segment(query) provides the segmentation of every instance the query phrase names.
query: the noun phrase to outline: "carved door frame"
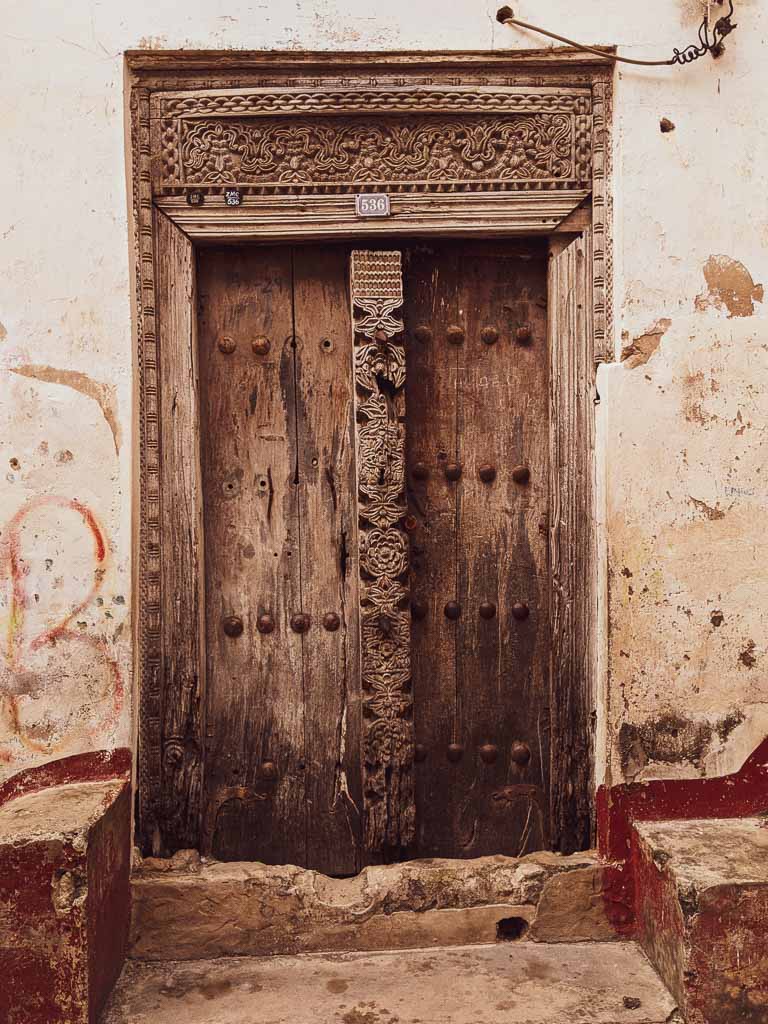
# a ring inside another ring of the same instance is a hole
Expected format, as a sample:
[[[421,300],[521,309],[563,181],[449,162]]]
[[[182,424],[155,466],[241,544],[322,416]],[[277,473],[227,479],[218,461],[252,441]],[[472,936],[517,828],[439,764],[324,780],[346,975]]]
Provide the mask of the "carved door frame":
[[[131,155],[130,194],[135,264],[135,322],[138,368],[139,464],[137,664],[138,668],[138,840],[144,853],[165,853],[199,844],[204,692],[202,519],[198,433],[194,246],[209,242],[386,239],[396,245],[397,236],[550,236],[549,298],[551,517],[550,521],[552,788],[551,832],[554,848],[569,852],[589,845],[592,839],[597,599],[594,511],[594,380],[596,363],[611,358],[610,128],[612,61],[568,50],[425,53],[289,53],[141,51],[127,53]],[[355,213],[356,191],[389,191],[393,214],[380,220],[360,220]],[[241,205],[228,205],[227,188],[239,189]]]

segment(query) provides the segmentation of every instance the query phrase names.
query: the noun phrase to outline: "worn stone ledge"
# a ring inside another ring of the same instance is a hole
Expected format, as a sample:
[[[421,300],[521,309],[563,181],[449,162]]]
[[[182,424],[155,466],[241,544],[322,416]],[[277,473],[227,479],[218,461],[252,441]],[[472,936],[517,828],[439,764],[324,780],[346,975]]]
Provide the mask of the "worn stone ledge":
[[[498,856],[466,860],[424,860],[369,867],[353,878],[338,879],[293,866],[270,866],[257,863],[202,862],[192,851],[183,851],[169,861],[146,860],[136,868],[133,881],[132,957],[147,960],[189,960],[231,956],[252,956],[302,952],[367,951],[415,946],[456,945],[495,941],[498,921],[515,918],[511,931],[541,941],[606,940],[614,937],[603,910],[601,864],[592,852],[564,857],[544,851],[518,859]]]
[[[763,818],[672,821],[634,824],[633,857],[641,944],[681,1008],[689,1024],[757,1024],[768,1020],[768,829]]]
[[[126,779],[60,785],[12,799],[0,807],[0,1020],[5,1024],[94,1024],[120,971],[127,947],[129,916],[130,787]]]

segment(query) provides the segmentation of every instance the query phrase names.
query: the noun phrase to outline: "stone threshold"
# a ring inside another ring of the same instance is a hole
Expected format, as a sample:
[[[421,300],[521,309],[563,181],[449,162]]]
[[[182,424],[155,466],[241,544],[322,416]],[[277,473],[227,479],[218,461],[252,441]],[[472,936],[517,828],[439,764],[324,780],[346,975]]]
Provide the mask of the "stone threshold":
[[[195,851],[182,851],[169,860],[147,859],[136,866],[132,881],[133,907],[130,955],[135,959],[155,961],[332,952],[366,952],[392,949],[458,946],[506,941],[568,942],[613,940],[616,936],[606,916],[602,864],[593,852],[563,856],[543,851],[520,858],[492,856],[466,860],[432,859],[369,867],[353,878],[334,878],[300,867],[203,861]]]
[[[275,1024],[488,1024],[683,1024],[672,999],[640,949],[634,943],[586,943],[553,945],[526,943],[511,950],[508,945],[471,946],[372,953],[334,953],[288,956],[128,964],[102,1024],[241,1024],[258,1020]]]

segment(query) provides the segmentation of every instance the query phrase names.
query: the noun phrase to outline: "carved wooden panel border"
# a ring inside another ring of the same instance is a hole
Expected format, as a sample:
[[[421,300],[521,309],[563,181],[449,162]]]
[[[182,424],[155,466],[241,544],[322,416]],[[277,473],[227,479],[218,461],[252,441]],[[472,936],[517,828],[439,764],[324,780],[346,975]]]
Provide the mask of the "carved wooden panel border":
[[[138,518],[139,598],[136,622],[138,645],[138,742],[137,765],[138,822],[144,853],[161,852],[159,825],[162,792],[161,737],[162,660],[161,569],[159,383],[157,338],[155,318],[155,263],[150,154],[149,89],[139,87],[132,90],[130,100],[132,155],[132,212],[135,261],[135,316],[138,349],[140,450],[139,455],[140,491],[140,510]]]
[[[410,607],[408,587],[409,543],[403,522],[407,511],[405,461],[405,390],[406,364],[403,340],[403,287],[400,251],[355,250],[351,258],[351,290],[356,398],[355,404],[361,595],[361,662],[364,733],[363,745],[365,818],[364,835],[367,850],[404,849],[413,841],[415,831],[413,702],[411,690]]]
[[[359,83],[353,88],[311,92],[304,90],[265,90],[208,96],[160,96],[153,105],[153,149],[156,155],[155,194],[173,196],[191,188],[215,192],[227,186],[239,186],[246,194],[317,193],[384,189],[397,192],[575,188],[588,186],[591,178],[592,95],[590,89],[550,90],[540,93],[500,87],[477,90],[465,87],[386,89]]]
[[[590,359],[611,358],[611,64],[598,58],[549,51],[506,54],[129,54],[132,176],[131,185],[136,275],[136,316],[139,375],[140,469],[138,650],[139,654],[139,837],[145,853],[196,845],[204,724],[199,715],[203,674],[191,644],[179,657],[167,612],[170,607],[190,608],[190,624],[199,612],[199,578],[180,584],[165,536],[188,538],[190,563],[200,575],[194,508],[199,496],[189,493],[183,502],[169,481],[183,476],[178,450],[168,435],[179,400],[194,403],[194,374],[163,368],[164,335],[183,319],[178,306],[194,292],[192,243],[209,239],[353,238],[370,235],[553,233],[561,222],[584,230],[578,208],[588,199],[592,243],[589,253]],[[392,191],[393,216],[389,222],[361,222],[354,216],[354,191]],[[170,289],[171,269],[159,278],[160,263],[176,258],[184,287]],[[234,184],[242,190],[242,206],[228,208],[222,193]],[[567,563],[574,538],[566,535],[560,557]],[[573,454],[589,441],[569,434]],[[203,194],[203,206],[187,204],[192,190]],[[165,827],[170,809],[175,809],[173,835]],[[159,318],[156,307],[176,303]],[[185,508],[190,522],[175,522]],[[168,706],[181,699],[181,714]],[[399,839],[409,834],[404,818]]]

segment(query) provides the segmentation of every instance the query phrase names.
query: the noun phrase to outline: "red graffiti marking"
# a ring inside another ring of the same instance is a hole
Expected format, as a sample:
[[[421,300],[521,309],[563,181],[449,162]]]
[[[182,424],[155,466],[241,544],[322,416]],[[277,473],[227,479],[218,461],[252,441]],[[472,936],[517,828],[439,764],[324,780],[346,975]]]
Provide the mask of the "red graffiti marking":
[[[6,650],[6,660],[11,671],[19,672],[25,669],[25,655],[48,645],[64,642],[88,646],[97,652],[107,667],[110,678],[110,700],[99,706],[99,712],[87,730],[88,735],[95,738],[102,728],[117,721],[123,703],[123,684],[119,667],[103,639],[70,630],[69,625],[93,600],[101,586],[107,551],[103,532],[91,510],[79,501],[58,496],[44,495],[32,499],[19,509],[6,527],[6,534],[0,545],[0,577],[8,571],[11,583],[11,597]],[[22,554],[22,526],[34,512],[46,507],[63,509],[78,513],[93,541],[94,555],[93,579],[84,597],[69,609],[64,617],[25,641],[24,633],[25,613],[29,603]],[[7,708],[17,734],[27,748],[36,752],[50,753],[62,746],[35,740],[24,727],[21,718],[21,698],[16,695],[6,695]],[[3,755],[0,750],[0,760],[9,760]]]
[[[96,568],[102,565],[106,556],[106,548],[103,534],[92,512],[79,501],[56,496],[37,496],[21,507],[8,524],[6,537],[0,550],[0,562],[7,560],[10,570],[12,585],[12,596],[8,632],[8,661],[12,668],[17,666],[19,648],[23,640],[23,626],[27,597],[25,589],[25,576],[21,563],[21,528],[25,520],[34,512],[43,507],[58,507],[77,512],[82,518],[93,538]],[[62,621],[44,631],[30,642],[30,649],[34,649],[56,638],[66,631],[69,624],[92,600],[101,584],[100,574],[95,569],[93,583],[83,600],[73,607]]]

